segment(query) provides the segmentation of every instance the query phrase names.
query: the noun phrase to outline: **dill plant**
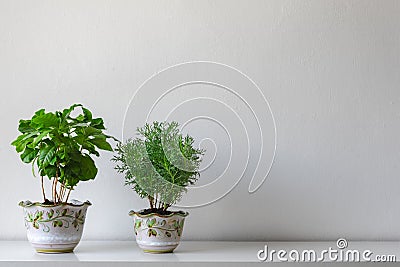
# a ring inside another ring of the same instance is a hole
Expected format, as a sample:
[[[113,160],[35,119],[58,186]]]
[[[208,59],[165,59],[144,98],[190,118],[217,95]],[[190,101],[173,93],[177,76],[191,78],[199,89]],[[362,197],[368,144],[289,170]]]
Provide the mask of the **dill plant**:
[[[131,186],[136,193],[142,198],[148,198],[151,211],[155,211],[166,212],[169,207],[179,201],[189,185],[193,185],[197,180],[199,176],[199,167],[204,150],[195,148],[193,144],[195,139],[188,135],[184,136],[179,130],[179,124],[176,122],[158,122],[156,121],[151,124],[146,124],[142,127],[137,128],[138,137],[118,144],[115,150],[116,153],[112,159],[116,164],[115,168],[117,172],[125,174],[125,185]]]

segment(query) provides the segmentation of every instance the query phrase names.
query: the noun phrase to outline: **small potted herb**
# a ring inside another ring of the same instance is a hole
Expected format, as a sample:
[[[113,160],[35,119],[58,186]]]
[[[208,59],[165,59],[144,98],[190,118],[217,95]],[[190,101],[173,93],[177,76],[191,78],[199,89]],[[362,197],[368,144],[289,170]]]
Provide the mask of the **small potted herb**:
[[[171,252],[178,246],[183,229],[185,218],[189,213],[182,211],[170,211],[169,208],[179,200],[189,185],[194,184],[199,174],[199,167],[204,151],[193,146],[194,139],[189,135],[183,136],[178,129],[178,123],[155,122],[138,129],[139,137],[127,141],[123,144],[119,143],[116,149],[116,155],[112,158],[117,164],[115,168],[119,173],[125,173],[125,184],[131,186],[140,197],[148,199],[150,208],[139,211],[132,211],[128,214],[133,217],[134,225],[134,231],[138,245],[146,252],[157,253]]]
[[[80,181],[87,181],[95,178],[98,170],[92,158],[93,155],[99,156],[98,150],[113,150],[107,139],[112,137],[103,133],[104,128],[103,118],[93,118],[91,112],[80,104],[75,104],[63,111],[47,112],[43,109],[39,110],[28,120],[20,120],[18,129],[21,134],[12,143],[23,162],[32,165],[32,172],[35,177],[36,171],[40,179],[43,202],[20,201],[19,205],[23,207],[28,239],[37,252],[52,253],[72,252],[81,239],[87,208],[92,204],[88,201],[82,202],[75,200],[69,201],[70,194]],[[45,176],[50,181],[51,193],[51,198],[47,199]],[[75,117],[71,115],[76,108],[80,108],[80,114]]]

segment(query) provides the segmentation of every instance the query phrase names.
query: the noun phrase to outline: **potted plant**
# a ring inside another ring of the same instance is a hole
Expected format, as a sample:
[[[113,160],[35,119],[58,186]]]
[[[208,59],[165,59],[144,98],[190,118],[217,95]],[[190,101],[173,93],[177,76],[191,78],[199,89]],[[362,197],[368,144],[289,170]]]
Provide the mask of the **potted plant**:
[[[47,112],[43,109],[38,110],[30,120],[20,120],[18,129],[21,134],[12,143],[23,162],[32,165],[32,172],[35,177],[36,171],[40,178],[41,187],[43,202],[20,201],[19,205],[23,207],[28,239],[37,252],[52,253],[72,252],[81,239],[87,208],[92,204],[88,201],[82,202],[75,200],[69,201],[70,194],[80,181],[87,181],[95,178],[98,170],[92,158],[93,155],[99,156],[98,150],[113,150],[107,139],[112,137],[104,134],[105,126],[102,118],[93,118],[91,112],[80,104],[75,104],[61,111]],[[46,193],[45,176],[50,181],[51,189],[51,199],[47,198]],[[71,115],[76,108],[80,108],[80,113],[76,116]]]
[[[150,208],[139,211],[132,211],[128,214],[133,217],[135,238],[138,244],[145,252],[156,253],[172,252],[178,246],[183,229],[185,218],[189,213],[182,211],[170,211],[169,208],[179,200],[189,185],[194,184],[199,174],[199,167],[204,151],[193,146],[194,139],[190,136],[183,136],[179,130],[177,122],[155,122],[137,129],[139,137],[127,140],[124,144],[117,144],[116,153],[112,160],[117,163],[115,170],[125,175],[125,184],[131,186],[140,197],[148,199]]]

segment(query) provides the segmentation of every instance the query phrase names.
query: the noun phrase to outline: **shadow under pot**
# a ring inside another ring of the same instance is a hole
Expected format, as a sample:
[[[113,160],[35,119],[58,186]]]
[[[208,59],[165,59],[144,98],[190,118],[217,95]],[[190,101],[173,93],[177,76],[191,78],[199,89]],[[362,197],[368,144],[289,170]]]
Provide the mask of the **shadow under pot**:
[[[151,253],[169,253],[174,251],[174,250],[179,244],[183,229],[185,218],[188,214],[187,212],[179,211],[171,213],[167,215],[163,215],[156,213],[145,214],[143,210],[138,212],[130,211],[129,215],[132,216],[134,224],[134,231],[137,244],[144,252]]]
[[[73,252],[74,248],[78,245],[82,236],[86,216],[87,208],[92,204],[88,201],[82,202],[75,200],[71,200],[71,203],[51,204],[33,203],[29,201],[22,201],[18,204],[23,207],[25,224],[27,231],[27,236],[29,241],[38,253],[66,253]]]

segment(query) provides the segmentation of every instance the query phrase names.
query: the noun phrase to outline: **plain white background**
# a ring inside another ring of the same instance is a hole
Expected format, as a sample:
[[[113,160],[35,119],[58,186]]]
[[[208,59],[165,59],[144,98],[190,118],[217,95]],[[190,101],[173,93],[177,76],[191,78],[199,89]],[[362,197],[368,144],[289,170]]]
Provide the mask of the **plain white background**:
[[[399,224],[400,96],[400,2],[394,0],[322,1],[38,1],[0,0],[0,115],[1,124],[0,153],[1,174],[0,185],[0,239],[25,239],[22,212],[17,203],[22,199],[40,200],[39,180],[31,177],[30,167],[23,164],[9,143],[17,136],[17,120],[30,117],[35,110],[44,107],[49,110],[64,108],[74,102],[81,102],[105,120],[109,133],[121,139],[124,113],[131,97],[138,87],[153,74],[174,64],[196,60],[216,61],[238,68],[254,80],[268,99],[275,116],[278,135],[276,158],[268,178],[256,194],[247,194],[250,177],[245,177],[229,195],[214,204],[189,210],[191,214],[186,222],[184,236],[185,240],[335,240],[340,237],[358,240],[398,240],[400,236]],[[128,188],[123,186],[123,178],[115,173],[110,159],[113,153],[105,153],[96,161],[100,172],[95,181],[79,185],[72,197],[92,200],[85,227],[84,239],[99,240],[133,240],[132,224],[127,214],[130,209],[144,208],[146,204]],[[204,131],[196,134],[207,135],[206,126]]]

